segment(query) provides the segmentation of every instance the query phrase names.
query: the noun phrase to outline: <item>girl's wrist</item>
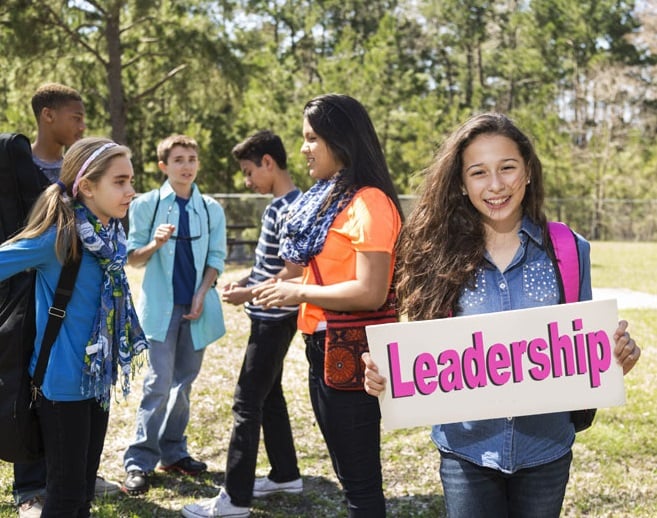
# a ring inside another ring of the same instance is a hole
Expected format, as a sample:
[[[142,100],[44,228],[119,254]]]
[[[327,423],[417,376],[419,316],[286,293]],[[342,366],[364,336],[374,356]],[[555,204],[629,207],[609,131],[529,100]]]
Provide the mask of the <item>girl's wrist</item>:
[[[297,290],[296,288],[298,302],[299,304],[308,302],[307,301],[307,292],[306,285],[304,284],[297,284]]]

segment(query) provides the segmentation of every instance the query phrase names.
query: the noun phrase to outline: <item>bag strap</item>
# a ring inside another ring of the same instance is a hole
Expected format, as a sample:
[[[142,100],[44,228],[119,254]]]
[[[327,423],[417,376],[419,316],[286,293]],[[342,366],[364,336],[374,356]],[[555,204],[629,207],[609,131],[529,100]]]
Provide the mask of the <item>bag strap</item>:
[[[29,212],[30,205],[26,199],[27,195],[31,194],[28,189],[21,188],[19,175],[30,176],[28,171],[23,170],[25,156],[29,156],[30,165],[35,168],[31,158],[31,149],[29,139],[20,133],[0,133],[0,170],[7,173],[7,178],[2,177],[2,194],[15,203],[11,205],[11,210],[4,206],[4,210],[0,211],[0,226],[1,230],[0,240],[6,239],[18,233],[25,225]]]
[[[314,258],[312,258],[309,262],[312,269],[314,275],[319,285],[323,285],[323,282],[319,268]]]
[[[319,285],[324,285],[320,271],[316,261],[314,257],[310,259],[309,264],[317,281]],[[394,286],[394,283],[391,283],[389,289],[389,297],[391,293],[395,298],[395,304],[396,302],[396,298]],[[384,302],[384,307],[386,304]]]
[[[71,297],[81,263],[81,245],[79,242],[79,247],[80,253],[77,259],[65,263],[62,268],[54,295],[53,302],[48,311],[48,319],[32,381],[33,388],[38,390],[42,385],[51,350],[66,315],[66,308]]]
[[[575,236],[571,229],[565,224],[561,222],[547,222],[548,229],[556,260],[556,264],[559,272],[559,278],[563,295],[562,300],[566,303],[575,302],[579,301],[580,279],[579,265],[580,265],[578,249]]]
[[[156,189],[157,193],[156,202],[153,212],[150,225],[149,228],[149,237],[152,232],[157,212],[159,207],[160,201],[159,189]]]
[[[30,209],[25,205],[25,201],[21,193],[21,189],[20,189],[16,170],[14,170],[12,176],[16,198],[20,207],[20,215],[21,221],[25,224]],[[27,144],[29,145],[29,141],[24,135],[16,133],[12,135],[8,142],[8,154],[10,162],[14,164],[17,168],[16,159],[16,153],[13,145],[19,145],[11,143],[17,143],[21,138],[27,140]]]

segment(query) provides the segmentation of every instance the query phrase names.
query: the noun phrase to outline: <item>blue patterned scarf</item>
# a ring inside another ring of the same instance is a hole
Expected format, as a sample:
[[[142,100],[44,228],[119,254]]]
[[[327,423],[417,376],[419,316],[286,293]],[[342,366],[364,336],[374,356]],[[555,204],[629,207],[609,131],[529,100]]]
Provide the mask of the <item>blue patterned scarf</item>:
[[[279,255],[285,260],[304,266],[308,265],[311,258],[320,253],[323,248],[329,229],[338,213],[345,208],[354,196],[355,189],[349,188],[342,195],[333,197],[329,205],[325,207],[327,201],[342,174],[339,173],[327,180],[319,180],[291,207],[286,221],[283,227]]]
[[[112,218],[108,226],[104,227],[95,215],[83,205],[77,202],[74,207],[77,232],[84,248],[90,252],[98,261],[103,272],[103,284],[98,311],[94,321],[91,337],[86,347],[85,368],[83,379],[82,394],[93,395],[105,408],[109,408],[111,387],[117,383],[119,366],[121,371],[121,385],[124,397],[129,393],[133,359],[149,346],[135,312],[124,266],[127,260],[126,236],[120,221]]]

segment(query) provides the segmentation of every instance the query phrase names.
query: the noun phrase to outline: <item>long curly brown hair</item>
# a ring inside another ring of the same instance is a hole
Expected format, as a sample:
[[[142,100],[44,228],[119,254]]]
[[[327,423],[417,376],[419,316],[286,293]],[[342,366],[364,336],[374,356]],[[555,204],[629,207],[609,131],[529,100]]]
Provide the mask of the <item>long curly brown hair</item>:
[[[481,216],[466,196],[462,196],[462,158],[464,150],[477,137],[484,134],[505,136],[515,142],[524,160],[529,179],[522,205],[524,214],[542,227],[545,233],[546,219],[543,209],[544,192],[541,163],[530,140],[507,116],[497,113],[484,113],[471,118],[450,135],[439,149],[432,163],[425,171],[425,178],[416,204],[402,229],[397,245],[396,284],[402,313],[406,313],[410,320],[440,319],[458,311],[457,302],[463,287],[473,283],[475,271],[482,263],[485,251],[485,231]]]

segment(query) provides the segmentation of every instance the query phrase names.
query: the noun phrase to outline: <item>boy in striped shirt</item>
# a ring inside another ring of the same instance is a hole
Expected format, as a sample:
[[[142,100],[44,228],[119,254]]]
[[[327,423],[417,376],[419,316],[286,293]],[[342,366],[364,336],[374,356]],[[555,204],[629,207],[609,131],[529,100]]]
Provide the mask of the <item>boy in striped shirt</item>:
[[[232,153],[244,174],[246,187],[260,194],[272,194],[274,198],[263,212],[261,230],[255,254],[255,262],[248,276],[225,287],[222,292],[222,301],[236,305],[245,303],[245,310],[251,321],[251,330],[234,396],[233,412],[234,422],[227,458],[225,485],[218,496],[210,501],[186,506],[183,513],[189,512],[189,516],[248,516],[251,499],[279,492],[299,493],[303,490],[286,403],[281,383],[284,360],[297,326],[297,306],[287,306],[265,309],[252,303],[252,287],[272,279],[286,279],[301,276],[301,267],[284,261],[278,255],[280,236],[287,210],[301,195],[287,170],[287,155],[281,139],[269,130],[256,133],[234,147]],[[268,476],[255,479],[255,473],[261,425],[271,469]],[[210,512],[204,514],[205,503]]]

